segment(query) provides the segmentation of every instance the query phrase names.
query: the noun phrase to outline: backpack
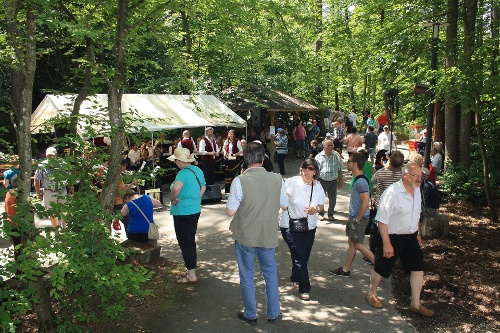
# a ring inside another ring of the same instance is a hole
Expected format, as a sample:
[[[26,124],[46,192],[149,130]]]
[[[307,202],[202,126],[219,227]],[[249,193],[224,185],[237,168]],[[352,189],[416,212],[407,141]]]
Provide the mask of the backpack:
[[[369,186],[370,186],[370,182],[366,176],[367,175],[362,174],[358,176],[357,176],[354,181],[353,184],[353,186],[355,182],[359,179],[365,179],[367,181],[368,185]],[[368,192],[370,197],[371,197],[370,189]]]

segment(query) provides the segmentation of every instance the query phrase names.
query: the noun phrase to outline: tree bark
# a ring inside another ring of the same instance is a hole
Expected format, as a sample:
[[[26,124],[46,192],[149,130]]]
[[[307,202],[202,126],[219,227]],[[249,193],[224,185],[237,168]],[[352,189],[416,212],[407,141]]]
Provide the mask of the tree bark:
[[[29,197],[31,189],[31,163],[32,159],[31,140],[31,134],[30,130],[32,109],[33,87],[36,65],[36,41],[37,37],[36,10],[32,4],[17,0],[4,2],[6,27],[8,41],[13,52],[16,63],[11,70],[11,104],[13,112],[14,126],[16,130],[16,137],[18,148],[19,176],[19,183],[17,195],[17,215],[30,214],[31,209],[28,209]],[[53,331],[54,325],[54,315],[51,305],[49,295],[42,280],[38,278],[33,284],[40,301],[33,304],[37,317],[39,327],[45,332]],[[26,242],[27,233],[23,231],[23,225],[21,225],[21,248]],[[24,220],[35,220],[20,217]],[[24,11],[26,16],[20,17]]]
[[[491,190],[490,185],[489,177],[490,173],[489,168],[487,156],[487,152],[484,144],[483,135],[481,128],[481,118],[479,112],[475,112],[475,127],[477,135],[479,148],[481,152],[482,159],[483,165],[483,178],[485,194],[490,210],[490,218],[493,223],[498,223],[498,215],[495,202],[495,197]]]
[[[115,74],[109,82],[108,105],[112,141],[108,169],[112,171],[107,173],[105,182],[102,192],[101,205],[108,210],[112,210],[116,191],[120,175],[121,153],[123,147],[124,137],[124,128],[121,105],[122,98],[126,84],[127,73],[126,52],[126,41],[128,34],[127,22],[128,14],[129,0],[118,0],[117,21],[113,51],[114,58]]]
[[[459,133],[460,110],[458,107],[454,94],[447,94],[445,97],[445,120],[445,126],[444,130],[445,136],[445,161],[448,161],[453,164],[459,162]],[[458,12],[459,7],[458,0],[448,0],[448,7],[447,22],[450,24],[446,30],[447,55],[445,61],[445,67],[449,69],[455,66],[457,50]]]
[[[478,8],[478,0],[464,0],[463,5],[464,35],[464,62],[462,62],[468,66],[463,70],[468,79],[463,91],[464,94],[472,88],[476,82],[473,82],[475,76],[473,72],[472,59],[475,47],[475,27]],[[468,105],[463,105],[461,116],[460,129],[460,162],[467,168],[471,166],[470,153],[471,149],[470,145],[471,139],[471,128],[472,122],[471,115],[474,107],[473,103],[468,103]],[[475,101],[475,93],[471,92],[468,101]]]

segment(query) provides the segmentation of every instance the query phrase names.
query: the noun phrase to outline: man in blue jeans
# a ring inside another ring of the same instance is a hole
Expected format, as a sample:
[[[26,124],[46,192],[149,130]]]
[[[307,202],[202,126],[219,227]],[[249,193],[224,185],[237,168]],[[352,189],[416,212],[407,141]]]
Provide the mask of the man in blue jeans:
[[[275,255],[275,249],[278,245],[277,221],[280,207],[288,207],[288,200],[281,176],[275,173],[267,172],[262,166],[265,154],[262,144],[255,142],[249,142],[245,148],[243,155],[248,167],[243,174],[235,178],[231,185],[229,197],[226,207],[227,215],[233,217],[230,226],[235,242],[236,257],[239,269],[240,282],[243,301],[244,311],[238,313],[238,318],[252,325],[257,324],[257,314],[254,277],[255,258],[259,258],[259,263],[265,282],[267,320],[273,323],[281,318],[278,284],[277,267]]]

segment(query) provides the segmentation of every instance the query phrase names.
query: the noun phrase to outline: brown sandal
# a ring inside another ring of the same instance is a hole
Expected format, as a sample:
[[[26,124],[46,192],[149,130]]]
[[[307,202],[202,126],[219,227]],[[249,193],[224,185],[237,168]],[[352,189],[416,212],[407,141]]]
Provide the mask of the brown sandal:
[[[197,283],[197,279],[195,280],[191,280],[187,275],[185,276],[175,282],[178,284],[195,284]]]

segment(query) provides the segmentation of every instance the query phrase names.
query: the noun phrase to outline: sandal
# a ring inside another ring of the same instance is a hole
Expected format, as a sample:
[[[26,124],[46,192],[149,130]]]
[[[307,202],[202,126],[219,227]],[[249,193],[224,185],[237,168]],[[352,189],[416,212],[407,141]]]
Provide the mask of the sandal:
[[[178,284],[195,284],[197,283],[197,279],[195,280],[191,280],[187,275],[185,276],[175,282]]]

